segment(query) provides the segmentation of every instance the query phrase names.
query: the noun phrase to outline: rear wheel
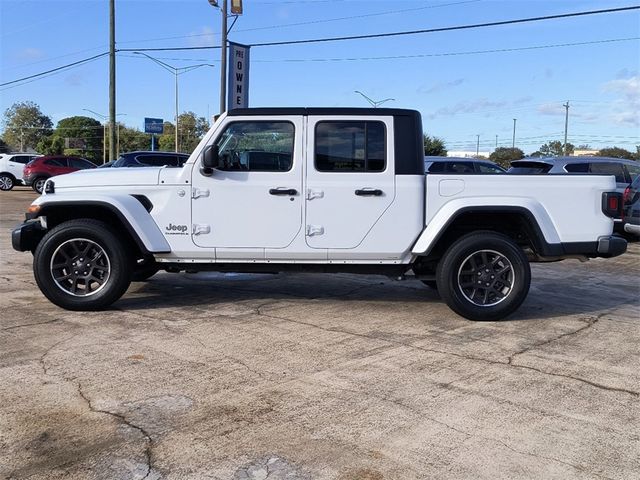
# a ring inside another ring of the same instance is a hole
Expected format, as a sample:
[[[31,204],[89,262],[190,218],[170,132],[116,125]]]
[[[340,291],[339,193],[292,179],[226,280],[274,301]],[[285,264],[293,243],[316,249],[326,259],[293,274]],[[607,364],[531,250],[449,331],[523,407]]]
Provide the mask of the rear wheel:
[[[43,177],[38,177],[33,181],[32,185],[32,189],[38,193],[41,194],[44,188],[47,178]]]
[[[492,232],[475,232],[461,238],[448,249],[439,263],[436,277],[439,292],[449,307],[457,313],[471,320],[499,320],[514,312],[522,303],[526,297],[530,286],[530,266],[525,254],[520,247],[507,236]]]
[[[4,173],[0,174],[0,190],[4,191],[8,191],[12,189],[13,188],[15,184],[15,180],[12,175],[6,174],[7,173]]]
[[[34,256],[34,272],[36,281],[43,294],[53,303],[68,310],[100,310],[106,308],[122,296],[130,284],[132,269],[132,262],[122,241],[112,233],[104,223],[90,219],[80,219],[62,223],[46,234],[36,249]]]

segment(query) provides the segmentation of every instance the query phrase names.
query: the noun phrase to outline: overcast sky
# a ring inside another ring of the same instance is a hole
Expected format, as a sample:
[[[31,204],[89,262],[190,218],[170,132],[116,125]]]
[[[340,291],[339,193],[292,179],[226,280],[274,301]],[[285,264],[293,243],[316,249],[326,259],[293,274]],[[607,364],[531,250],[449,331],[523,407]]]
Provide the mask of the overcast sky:
[[[376,100],[394,98],[384,106],[418,109],[422,113],[425,132],[444,138],[450,150],[474,150],[479,133],[482,151],[494,148],[497,134],[500,146],[511,146],[513,118],[517,118],[517,145],[529,154],[548,140],[563,139],[565,102],[570,102],[569,142],[597,147],[615,145],[632,150],[640,143],[640,11],[636,11],[469,30],[372,39],[285,46],[253,47],[251,53],[250,106],[367,106],[366,100],[353,91],[359,90]],[[244,12],[231,31],[229,39],[244,44],[340,36],[381,33],[479,23],[634,5],[633,0],[508,0],[415,0],[411,1],[351,0],[244,0]],[[64,1],[0,0],[0,84],[108,51],[108,0]],[[183,47],[220,44],[220,12],[204,0],[116,0],[117,48]],[[70,115],[91,115],[82,109],[108,113],[108,57],[103,57],[87,64],[18,86],[0,87],[2,111],[17,101],[34,100],[55,121]],[[144,116],[174,120],[174,77],[145,57],[123,52],[117,58],[117,109],[124,124],[141,128]],[[219,50],[194,50],[178,52],[147,52],[177,67],[210,62],[214,67],[203,67],[180,76],[180,112],[190,110],[203,117],[219,112]]]

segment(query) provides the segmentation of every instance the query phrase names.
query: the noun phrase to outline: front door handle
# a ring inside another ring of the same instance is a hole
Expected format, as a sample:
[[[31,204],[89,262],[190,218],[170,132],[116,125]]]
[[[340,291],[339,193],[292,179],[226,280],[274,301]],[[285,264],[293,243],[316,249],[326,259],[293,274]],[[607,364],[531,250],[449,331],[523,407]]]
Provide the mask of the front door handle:
[[[361,189],[355,190],[355,195],[360,196],[381,196],[383,195],[383,191],[379,189],[373,189],[363,188],[365,189]]]
[[[268,191],[272,195],[285,195],[292,196],[297,195],[298,191],[295,189],[277,188],[273,188]]]

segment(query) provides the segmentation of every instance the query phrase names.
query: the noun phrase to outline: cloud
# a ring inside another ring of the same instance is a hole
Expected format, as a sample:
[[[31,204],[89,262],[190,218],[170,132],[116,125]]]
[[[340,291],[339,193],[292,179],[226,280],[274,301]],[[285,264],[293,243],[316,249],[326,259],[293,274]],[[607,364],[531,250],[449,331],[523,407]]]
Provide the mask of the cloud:
[[[29,48],[24,48],[16,52],[16,58],[23,60],[38,60],[44,58],[46,55],[44,51],[40,49],[28,47]]]
[[[626,68],[624,68],[619,71],[618,71],[616,75],[616,79],[627,79],[638,75],[638,72],[635,70],[630,70]]]
[[[565,115],[565,107],[558,103],[547,103],[537,106],[537,112],[542,115],[548,115],[552,116],[561,115]]]
[[[640,76],[637,75],[629,76],[631,72],[625,69],[619,72],[616,79],[606,82],[601,88],[606,92],[610,92],[617,96],[619,99],[611,104],[615,110],[609,116],[610,120],[617,125],[628,126],[640,126]]]
[[[447,82],[440,82],[436,83],[430,87],[422,86],[418,89],[418,94],[428,94],[453,88],[462,84],[465,82],[465,78],[460,78]]]
[[[437,110],[428,116],[430,119],[434,119],[439,116],[448,116],[460,114],[471,114],[489,108],[500,108],[505,106],[509,103],[505,101],[492,101],[485,98],[476,100],[460,102],[451,107],[444,107]]]
[[[209,26],[205,26],[200,29],[201,30],[190,32],[189,42],[190,46],[196,47],[205,46],[216,45],[216,38],[219,34],[217,35]]]

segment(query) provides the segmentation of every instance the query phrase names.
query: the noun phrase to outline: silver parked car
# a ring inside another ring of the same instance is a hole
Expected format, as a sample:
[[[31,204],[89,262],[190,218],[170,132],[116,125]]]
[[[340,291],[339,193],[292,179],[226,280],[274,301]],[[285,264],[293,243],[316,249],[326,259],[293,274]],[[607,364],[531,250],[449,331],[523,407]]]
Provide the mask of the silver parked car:
[[[454,157],[425,156],[425,173],[452,174],[502,174],[507,173],[505,169],[493,162],[488,160],[474,158]]]
[[[512,161],[508,173],[513,174],[560,174],[575,173],[605,175],[612,175],[616,177],[617,187],[621,194],[625,189],[640,173],[640,162],[620,158],[602,157],[584,157],[560,157],[538,158],[528,158]]]

